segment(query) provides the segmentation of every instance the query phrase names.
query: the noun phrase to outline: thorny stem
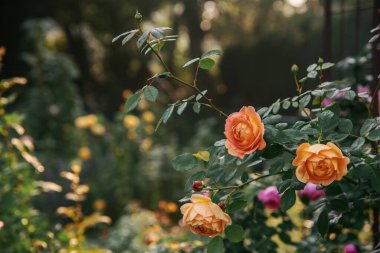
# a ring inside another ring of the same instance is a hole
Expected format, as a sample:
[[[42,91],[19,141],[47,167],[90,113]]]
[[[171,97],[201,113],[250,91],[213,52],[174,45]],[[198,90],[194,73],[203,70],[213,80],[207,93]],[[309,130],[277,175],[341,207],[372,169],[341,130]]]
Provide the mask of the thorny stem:
[[[272,174],[263,175],[253,179],[249,180],[242,184],[233,186],[217,187],[210,187],[203,189],[206,190],[213,191],[217,191],[233,189],[237,189],[242,188],[248,185],[253,182],[258,181],[264,178],[281,174],[282,174],[286,171],[282,171]]]

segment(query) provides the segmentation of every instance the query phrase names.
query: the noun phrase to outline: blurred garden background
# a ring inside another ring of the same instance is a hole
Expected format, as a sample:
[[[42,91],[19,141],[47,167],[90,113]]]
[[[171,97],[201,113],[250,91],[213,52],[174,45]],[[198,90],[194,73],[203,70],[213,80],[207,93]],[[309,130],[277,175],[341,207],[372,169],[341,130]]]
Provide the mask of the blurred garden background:
[[[143,100],[134,112],[124,115],[124,100],[144,84],[151,73],[162,71],[159,62],[149,56],[141,56],[134,44],[122,45],[110,42],[116,35],[136,27],[135,13],[137,9],[143,16],[143,27],[160,26],[173,27],[172,33],[179,36],[176,42],[167,44],[162,53],[168,65],[187,80],[193,79],[191,68],[183,69],[182,64],[210,49],[221,49],[223,53],[212,72],[199,72],[198,82],[224,111],[231,112],[244,105],[252,105],[258,108],[295,93],[290,68],[293,63],[305,67],[316,61],[320,55],[327,61],[337,63],[337,68],[327,74],[334,78],[344,77],[356,84],[372,86],[373,72],[380,67],[371,55],[372,50],[368,42],[372,36],[370,30],[379,23],[375,10],[380,7],[378,1],[362,0],[186,0],[179,1],[163,0],[38,0],[2,0],[0,4],[0,42],[2,61],[0,79],[7,80],[14,77],[24,77],[27,85],[17,86],[10,92],[4,88],[2,95],[15,94],[14,101],[6,108],[7,124],[17,130],[21,126],[19,141],[40,160],[39,172],[24,164],[21,158],[14,166],[18,169],[5,172],[0,178],[0,219],[4,221],[4,227],[11,226],[13,231],[0,230],[0,241],[4,247],[0,252],[28,252],[32,246],[36,253],[65,247],[69,253],[71,248],[83,242],[93,252],[155,252],[190,252],[200,239],[179,226],[178,200],[184,195],[185,175],[173,170],[170,160],[177,154],[184,151],[193,152],[212,145],[215,140],[223,138],[223,124],[210,112],[205,109],[199,116],[188,110],[155,132],[157,122],[169,102],[188,97],[192,91],[161,81],[157,84],[165,93],[156,104]],[[77,214],[85,221],[81,229],[72,227]],[[4,142],[9,133],[2,132]],[[10,153],[6,159],[14,159]]]

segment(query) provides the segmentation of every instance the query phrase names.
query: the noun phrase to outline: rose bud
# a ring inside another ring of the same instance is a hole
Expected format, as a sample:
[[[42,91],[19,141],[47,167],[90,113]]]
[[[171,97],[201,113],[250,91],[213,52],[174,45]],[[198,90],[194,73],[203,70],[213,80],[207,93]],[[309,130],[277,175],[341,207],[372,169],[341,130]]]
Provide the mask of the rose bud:
[[[192,187],[193,190],[197,192],[203,191],[202,190],[204,187],[204,185],[202,181],[194,181]]]

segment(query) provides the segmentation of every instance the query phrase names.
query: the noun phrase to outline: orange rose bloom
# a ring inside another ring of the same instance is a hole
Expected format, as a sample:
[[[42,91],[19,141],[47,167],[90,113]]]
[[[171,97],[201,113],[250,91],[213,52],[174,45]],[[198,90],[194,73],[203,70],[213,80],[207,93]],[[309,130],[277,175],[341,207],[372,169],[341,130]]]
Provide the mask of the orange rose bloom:
[[[264,132],[264,126],[262,122],[260,117],[252,106],[243,106],[239,112],[236,112],[229,115],[226,121],[225,128],[226,144],[225,144],[229,154],[243,159],[245,155],[250,154],[257,150],[257,149],[261,150],[265,148],[266,144],[263,138]]]
[[[190,227],[190,229],[193,233],[205,236],[213,237],[223,233],[226,226],[231,224],[231,220],[230,216],[226,213],[224,213],[220,207],[211,201],[211,199],[207,197],[200,194],[193,194],[191,197],[191,203],[187,203],[180,207],[183,217],[183,223]]]
[[[299,146],[296,152],[296,158],[292,161],[293,166],[297,166],[296,172],[296,176],[298,180],[304,183],[310,182],[316,184],[321,184],[326,186],[337,180],[341,180],[343,176],[347,173],[347,165],[350,161],[349,158],[343,156],[342,152],[337,146],[330,142],[325,145],[323,144],[317,144],[311,145],[308,143],[304,143]]]

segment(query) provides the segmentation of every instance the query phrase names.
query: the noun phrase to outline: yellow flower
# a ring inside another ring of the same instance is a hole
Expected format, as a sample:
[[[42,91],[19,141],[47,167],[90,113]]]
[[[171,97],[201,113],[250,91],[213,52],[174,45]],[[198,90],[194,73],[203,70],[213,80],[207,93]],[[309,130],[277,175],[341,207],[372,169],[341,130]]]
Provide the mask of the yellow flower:
[[[143,140],[140,146],[141,151],[147,151],[152,147],[153,143],[152,139],[148,138],[147,138]]]
[[[155,127],[151,125],[149,125],[145,127],[145,132],[150,135],[154,133],[155,131]]]
[[[91,128],[92,133],[96,135],[100,136],[104,134],[106,130],[104,126],[98,123],[98,124],[93,125]]]
[[[138,127],[140,122],[139,118],[134,115],[128,115],[124,117],[123,122],[125,127],[129,130],[134,130]]]
[[[84,129],[88,128],[92,126],[98,122],[97,116],[93,114],[88,114],[90,115],[86,115],[78,117],[75,120],[75,125],[77,128]]]
[[[155,114],[150,111],[146,111],[142,114],[142,118],[146,123],[150,123],[150,124],[155,122],[156,118],[155,119]]]
[[[91,157],[91,150],[87,147],[81,147],[78,152],[78,157],[81,159],[85,161],[90,159]]]

